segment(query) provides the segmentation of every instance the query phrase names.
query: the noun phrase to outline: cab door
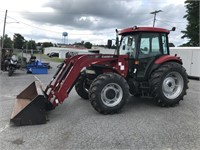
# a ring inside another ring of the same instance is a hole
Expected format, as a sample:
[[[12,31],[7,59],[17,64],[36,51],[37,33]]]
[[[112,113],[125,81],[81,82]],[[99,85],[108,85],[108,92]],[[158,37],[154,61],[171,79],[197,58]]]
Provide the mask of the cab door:
[[[147,80],[147,74],[149,70],[153,64],[156,58],[161,57],[159,56],[163,55],[163,50],[161,44],[162,41],[160,37],[161,37],[161,34],[157,33],[151,33],[145,32],[147,33],[142,33],[140,34],[140,38],[139,47],[137,55],[138,61],[137,73],[136,75],[138,79],[140,79],[144,80],[145,77]]]

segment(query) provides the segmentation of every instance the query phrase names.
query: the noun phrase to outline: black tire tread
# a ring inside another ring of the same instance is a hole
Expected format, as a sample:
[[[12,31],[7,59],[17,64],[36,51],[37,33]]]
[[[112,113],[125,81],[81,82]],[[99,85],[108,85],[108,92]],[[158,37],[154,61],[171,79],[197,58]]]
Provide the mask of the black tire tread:
[[[8,72],[8,76],[12,76],[13,72],[12,68],[9,68]]]
[[[83,83],[86,78],[86,75],[83,73],[82,72],[76,84],[75,85],[75,89],[78,95],[82,98],[86,100],[90,99],[89,98],[89,93],[84,90],[86,89],[83,89]]]
[[[91,104],[96,111],[102,114],[111,114],[118,113],[126,103],[128,99],[129,93],[129,87],[125,79],[119,75],[115,73],[105,73],[100,75],[93,81],[93,82],[90,87],[89,94],[89,98],[91,102]],[[124,94],[123,93],[124,101],[120,105],[114,108],[107,108],[103,106],[102,105],[98,100],[99,89],[100,85],[101,85],[106,82],[110,82],[108,81],[113,80],[120,81],[123,86],[123,90]]]
[[[151,78],[149,81],[151,86],[151,96],[155,98],[154,99],[157,105],[164,107],[172,107],[178,104],[181,99],[182,101],[185,94],[186,96],[186,91],[188,88],[188,82],[189,82],[186,71],[184,67],[178,63],[174,62],[168,62],[164,64],[159,68],[152,73]],[[182,75],[186,77],[182,79],[184,79],[187,81],[184,81],[184,88],[182,93],[178,99],[178,100],[171,102],[170,103],[166,101],[161,99],[159,94],[159,90],[162,88],[159,86],[162,79],[163,73],[167,72],[168,71],[173,68],[179,68],[180,71],[181,69]]]

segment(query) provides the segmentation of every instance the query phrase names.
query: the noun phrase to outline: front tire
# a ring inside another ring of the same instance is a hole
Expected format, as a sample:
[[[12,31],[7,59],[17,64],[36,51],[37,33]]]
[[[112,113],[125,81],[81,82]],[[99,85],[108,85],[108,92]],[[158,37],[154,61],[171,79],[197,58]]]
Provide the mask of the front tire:
[[[89,93],[89,98],[91,102],[91,103],[95,110],[102,114],[113,114],[119,112],[123,107],[126,103],[128,99],[129,95],[129,87],[125,79],[121,76],[115,73],[105,73],[103,74],[98,76],[93,82],[90,88]]]
[[[75,85],[75,89],[78,95],[82,98],[87,100],[88,98],[89,100],[89,91],[88,93],[90,85],[88,84],[86,74],[85,73],[81,73],[81,74],[76,84]]]
[[[150,81],[151,90],[152,90],[151,94],[154,98],[157,104],[161,106],[169,107],[170,106],[174,106],[180,102],[181,99],[182,101],[185,94],[186,96],[186,91],[188,88],[188,77],[186,71],[182,66],[181,64],[174,62],[170,62],[163,64],[163,65],[152,73]]]

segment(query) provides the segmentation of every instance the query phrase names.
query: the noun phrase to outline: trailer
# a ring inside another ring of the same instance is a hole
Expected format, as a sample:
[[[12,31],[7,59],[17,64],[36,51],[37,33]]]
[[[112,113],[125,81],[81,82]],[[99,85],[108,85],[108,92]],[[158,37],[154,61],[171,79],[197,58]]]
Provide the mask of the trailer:
[[[183,61],[183,65],[186,70],[186,71],[189,76],[189,77],[193,77],[199,79],[200,79],[200,58],[199,60],[200,56],[200,47],[170,47],[170,54],[172,55],[176,55],[180,57],[181,57],[182,61]]]

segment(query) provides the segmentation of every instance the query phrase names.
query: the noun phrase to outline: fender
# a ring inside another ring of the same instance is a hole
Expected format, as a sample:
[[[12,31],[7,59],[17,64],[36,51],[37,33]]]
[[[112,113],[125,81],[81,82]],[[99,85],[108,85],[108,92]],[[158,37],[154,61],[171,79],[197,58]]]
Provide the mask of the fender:
[[[180,57],[173,56],[169,55],[166,55],[162,56],[155,60],[155,61],[151,66],[149,70],[147,72],[147,77],[146,75],[147,79],[150,78],[152,72],[156,69],[161,65],[164,63],[169,62],[176,62],[182,65],[183,63],[182,64],[182,59],[180,59]]]
[[[180,59],[180,57],[173,56],[169,55],[165,55],[159,58],[155,61],[155,64],[160,65],[158,64],[162,64],[169,61],[174,61],[178,63],[182,64],[182,59]]]

